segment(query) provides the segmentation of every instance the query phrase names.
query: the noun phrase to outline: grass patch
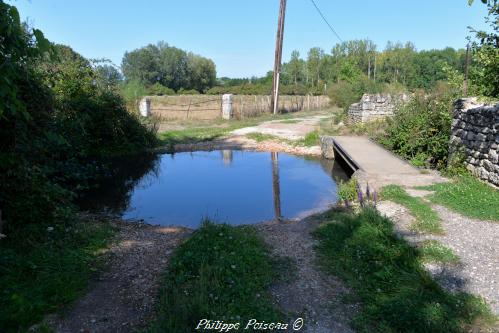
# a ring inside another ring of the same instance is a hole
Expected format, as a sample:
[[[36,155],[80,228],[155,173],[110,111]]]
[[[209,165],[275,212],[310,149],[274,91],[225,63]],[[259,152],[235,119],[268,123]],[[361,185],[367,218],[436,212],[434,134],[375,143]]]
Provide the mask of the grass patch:
[[[368,208],[356,214],[330,212],[326,217],[327,223],[322,224],[313,234],[319,239],[318,249],[319,259],[324,269],[340,277],[355,291],[362,303],[360,311],[353,323],[358,332],[433,332],[438,333],[467,332],[471,329],[484,329],[495,324],[496,320],[483,300],[465,293],[448,293],[437,284],[422,267],[420,260],[421,253],[394,233],[393,224],[388,218],[382,216],[374,209]]]
[[[292,124],[301,122],[303,120],[297,119],[284,119],[286,120],[279,121],[279,123],[288,124]]]
[[[275,266],[263,241],[254,228],[248,226],[234,227],[206,222],[183,244],[172,255],[160,299],[158,320],[152,325],[151,332],[161,332],[178,333],[193,332],[200,319],[204,318],[216,320],[245,322],[253,317],[260,321],[275,322],[284,317],[274,306],[267,290],[274,279],[278,277]]]
[[[406,207],[414,217],[416,221],[413,226],[414,230],[431,233],[442,233],[443,230],[440,224],[441,220],[436,212],[425,202],[420,198],[411,196],[401,187],[397,185],[390,185],[382,188],[381,195],[382,199],[390,200]]]
[[[429,240],[422,243],[419,249],[422,262],[428,262],[451,263],[455,263],[459,261],[459,257],[453,253],[451,249],[443,245],[439,242],[435,240]]]
[[[199,127],[197,128],[191,128],[180,130],[175,130],[169,131],[159,134],[159,137],[161,145],[167,146],[172,150],[176,144],[186,143],[186,144],[199,142],[206,141],[212,141],[220,138],[228,134],[234,128],[230,127]]]
[[[499,221],[499,191],[481,182],[477,179],[470,175],[463,175],[455,178],[453,182],[435,184],[430,186],[420,187],[429,190],[436,192],[428,198],[433,202],[443,205],[457,212],[469,217],[487,220]]]
[[[300,144],[308,147],[315,146],[320,144],[320,139],[319,132],[317,130],[307,133],[303,140],[300,140]]]
[[[30,326],[40,321],[45,314],[57,311],[62,306],[76,299],[84,289],[92,273],[96,270],[98,250],[105,247],[114,230],[108,223],[77,221],[48,227],[44,225],[32,225],[19,232],[17,237],[13,234],[0,241],[0,283],[2,290],[0,294],[0,332],[19,332],[27,330]]]
[[[265,134],[257,132],[251,132],[253,133],[249,133],[245,136],[248,138],[256,141],[259,142],[274,140],[277,140],[282,141],[282,138],[280,138],[274,135],[269,134]]]

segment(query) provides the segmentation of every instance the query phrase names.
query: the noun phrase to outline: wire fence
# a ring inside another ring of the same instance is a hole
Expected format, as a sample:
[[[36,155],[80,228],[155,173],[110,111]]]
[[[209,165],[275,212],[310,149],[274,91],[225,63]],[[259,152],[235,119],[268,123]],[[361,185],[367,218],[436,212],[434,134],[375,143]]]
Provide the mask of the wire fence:
[[[199,120],[207,120],[220,118],[222,113],[222,96],[215,97],[210,95],[176,95],[174,96],[153,96],[147,97],[151,102],[150,112],[153,117],[160,120],[184,120],[188,119]],[[236,119],[240,119],[253,117],[270,112],[271,97],[267,95],[234,95],[232,99],[232,106],[233,114]],[[282,95],[279,99],[279,110],[286,112],[294,112],[304,110],[311,110],[325,108],[329,105],[329,98],[326,96],[294,96]]]

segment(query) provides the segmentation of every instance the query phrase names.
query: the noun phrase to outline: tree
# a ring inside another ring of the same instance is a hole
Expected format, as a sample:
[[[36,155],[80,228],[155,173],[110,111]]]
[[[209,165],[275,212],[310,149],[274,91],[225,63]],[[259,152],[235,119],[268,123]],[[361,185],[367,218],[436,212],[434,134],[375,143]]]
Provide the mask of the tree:
[[[471,81],[477,93],[487,96],[495,97],[499,97],[499,4],[497,0],[482,0],[482,3],[486,5],[488,9],[488,15],[486,19],[491,28],[491,32],[479,31],[469,28],[475,35],[475,39],[472,43],[473,59],[474,63],[470,72]],[[469,0],[470,6],[474,0]]]
[[[105,64],[103,65],[99,65],[94,68],[97,74],[98,82],[101,86],[109,88],[118,86],[118,85],[123,79],[122,74],[112,65]]]
[[[312,84],[312,86],[316,86],[317,87],[320,80],[321,61],[324,56],[324,52],[321,48],[317,47],[312,47],[308,53],[307,63],[307,67],[310,77]]]
[[[303,60],[300,59],[300,55],[299,51],[295,50],[291,52],[291,58],[289,63],[288,63],[286,68],[294,83],[296,85],[303,75],[303,66],[304,68]]]
[[[155,45],[151,44],[145,47],[129,52],[125,53],[122,63],[122,69],[127,81],[137,81],[148,87],[157,83],[176,91],[180,89],[195,89],[201,92],[205,91],[216,84],[216,70],[215,65],[212,60],[185,51],[175,47],[171,46],[164,42],[159,42]]]

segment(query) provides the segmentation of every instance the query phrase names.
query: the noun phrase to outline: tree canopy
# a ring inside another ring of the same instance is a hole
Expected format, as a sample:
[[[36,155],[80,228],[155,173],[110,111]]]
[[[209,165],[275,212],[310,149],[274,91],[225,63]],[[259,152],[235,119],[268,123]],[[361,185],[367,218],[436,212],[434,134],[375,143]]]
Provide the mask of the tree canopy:
[[[216,81],[216,68],[214,62],[210,59],[180,49],[169,45],[163,41],[156,44],[150,44],[144,47],[125,53],[122,63],[122,71],[127,81],[137,81],[147,87],[158,84],[176,91],[194,89],[200,92],[204,92],[215,85]]]

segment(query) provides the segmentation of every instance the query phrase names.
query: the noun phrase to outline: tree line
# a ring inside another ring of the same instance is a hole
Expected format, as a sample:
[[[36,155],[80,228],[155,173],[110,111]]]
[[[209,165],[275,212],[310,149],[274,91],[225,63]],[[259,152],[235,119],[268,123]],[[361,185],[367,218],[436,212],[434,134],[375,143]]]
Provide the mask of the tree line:
[[[163,41],[156,44],[150,44],[146,46],[130,52],[126,52],[123,58],[121,67],[124,75],[127,81],[134,81],[139,83],[160,93],[162,87],[167,88],[171,91],[177,92],[180,90],[195,90],[199,92],[204,92],[216,84],[216,66],[212,60],[180,49],[169,45]],[[164,88],[165,93],[170,92]]]

